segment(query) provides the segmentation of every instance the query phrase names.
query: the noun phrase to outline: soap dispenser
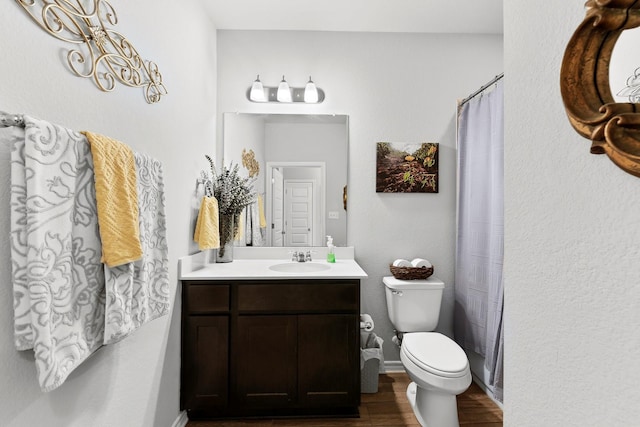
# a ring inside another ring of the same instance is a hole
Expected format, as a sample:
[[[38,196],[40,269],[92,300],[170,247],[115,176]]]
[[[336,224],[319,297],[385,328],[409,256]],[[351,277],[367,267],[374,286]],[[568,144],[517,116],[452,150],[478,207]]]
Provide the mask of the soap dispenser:
[[[335,263],[335,247],[333,244],[333,238],[330,236],[326,236],[327,238],[327,245],[328,249],[327,258],[327,262],[331,263]]]

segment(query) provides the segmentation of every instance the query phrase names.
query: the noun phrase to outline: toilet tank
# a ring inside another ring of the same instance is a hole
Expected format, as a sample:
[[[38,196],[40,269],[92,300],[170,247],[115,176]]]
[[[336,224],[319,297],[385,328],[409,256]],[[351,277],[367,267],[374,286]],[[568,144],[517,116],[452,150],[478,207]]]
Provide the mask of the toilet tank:
[[[390,320],[398,332],[427,332],[435,330],[438,323],[444,285],[440,279],[432,276],[425,280],[399,280],[392,276],[383,277],[388,314]]]

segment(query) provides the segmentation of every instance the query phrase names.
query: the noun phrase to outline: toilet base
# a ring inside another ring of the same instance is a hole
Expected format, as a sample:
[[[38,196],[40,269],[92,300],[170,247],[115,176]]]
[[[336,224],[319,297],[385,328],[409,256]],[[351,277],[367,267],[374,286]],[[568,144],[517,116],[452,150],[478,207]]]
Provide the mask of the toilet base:
[[[433,390],[429,390],[418,387],[415,382],[411,382],[408,387],[406,394],[411,406],[418,421],[422,427],[459,427],[456,395],[443,393]],[[428,418],[428,423],[424,420]]]

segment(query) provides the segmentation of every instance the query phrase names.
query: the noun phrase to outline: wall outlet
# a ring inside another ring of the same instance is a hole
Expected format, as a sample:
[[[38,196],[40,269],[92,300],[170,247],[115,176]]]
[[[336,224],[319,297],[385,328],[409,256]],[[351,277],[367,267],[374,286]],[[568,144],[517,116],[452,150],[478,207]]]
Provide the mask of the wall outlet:
[[[329,211],[328,214],[328,218],[331,219],[339,219],[339,212],[337,211]]]

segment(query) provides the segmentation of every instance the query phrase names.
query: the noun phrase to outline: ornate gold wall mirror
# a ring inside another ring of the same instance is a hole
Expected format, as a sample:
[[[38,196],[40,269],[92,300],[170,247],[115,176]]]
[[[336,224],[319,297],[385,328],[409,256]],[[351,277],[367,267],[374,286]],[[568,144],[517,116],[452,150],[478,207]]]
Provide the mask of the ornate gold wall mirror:
[[[592,141],[591,154],[606,154],[617,165],[628,173],[640,177],[640,103],[616,103],[612,95],[609,79],[609,67],[613,48],[622,32],[640,26],[640,3],[636,0],[589,0],[586,4],[586,17],[574,33],[567,46],[562,63],[560,84],[564,104],[570,123],[579,134]]]

